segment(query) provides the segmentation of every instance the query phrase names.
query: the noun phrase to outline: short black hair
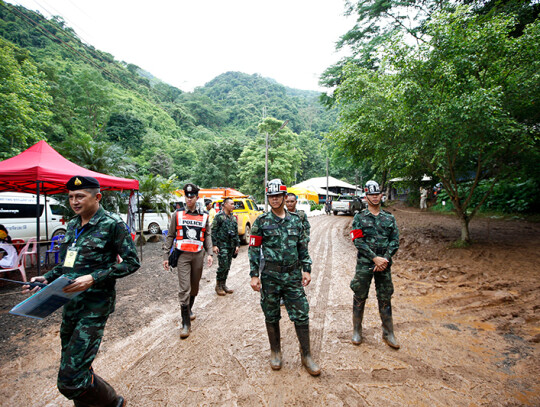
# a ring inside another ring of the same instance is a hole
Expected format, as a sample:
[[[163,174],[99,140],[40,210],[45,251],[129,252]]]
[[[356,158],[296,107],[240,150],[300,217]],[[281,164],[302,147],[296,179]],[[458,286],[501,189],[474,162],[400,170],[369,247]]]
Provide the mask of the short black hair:
[[[287,197],[291,197],[291,196],[295,198],[296,201],[297,199],[297,195],[293,193],[290,192],[286,194]]]
[[[233,201],[233,199],[229,197],[227,197],[223,199],[222,204],[225,204],[228,200]]]

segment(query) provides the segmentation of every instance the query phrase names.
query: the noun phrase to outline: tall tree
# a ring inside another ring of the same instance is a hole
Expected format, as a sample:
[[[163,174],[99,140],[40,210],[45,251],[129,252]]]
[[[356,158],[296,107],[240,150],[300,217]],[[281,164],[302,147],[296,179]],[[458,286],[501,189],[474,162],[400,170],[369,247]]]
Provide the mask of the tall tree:
[[[139,202],[139,209],[141,213],[141,222],[144,226],[144,218],[146,213],[151,210],[157,213],[165,213],[169,216],[171,211],[170,204],[170,199],[171,193],[180,188],[179,187],[176,176],[172,176],[166,179],[158,175],[149,174],[140,177],[139,184],[139,191],[140,195]],[[144,239],[142,230],[140,233],[140,239]]]
[[[145,127],[142,121],[140,120],[132,114],[128,113],[113,113],[109,118],[105,131],[111,141],[119,144],[126,149],[130,149],[135,152],[139,152],[142,145],[142,138],[145,131]]]
[[[84,130],[95,140],[102,133],[109,118],[110,112],[110,108],[113,104],[111,85],[103,78],[97,70],[87,67],[75,67],[73,76],[65,77],[68,81],[65,88],[76,113],[75,119]]]
[[[441,13],[426,25],[425,29],[430,41],[415,46],[399,41],[387,44],[380,69],[376,72],[350,64],[345,70],[345,79],[336,91],[337,99],[342,109],[340,129],[334,134],[334,139],[343,149],[358,158],[369,157],[380,166],[402,166],[404,172],[417,173],[420,164],[443,182],[462,224],[461,240],[470,241],[469,223],[491,191],[490,187],[473,206],[473,196],[480,181],[488,179],[493,183],[512,167],[519,152],[532,147],[538,135],[538,106],[540,102],[540,63],[537,57],[540,50],[540,23],[530,23],[519,38],[509,36],[516,22],[512,17],[496,15],[487,20],[465,8],[459,8],[455,13]]]
[[[237,161],[241,154],[244,146],[241,140],[235,139],[223,138],[207,143],[201,154],[198,171],[194,175],[194,179],[197,184],[206,187],[227,187],[240,188],[239,167]]]
[[[303,160],[303,156],[298,145],[298,135],[294,133],[286,127],[280,130],[283,122],[274,118],[266,118],[258,127],[260,136],[248,144],[244,149],[238,161],[240,178],[242,182],[242,191],[255,196],[259,199],[264,198],[265,152],[266,154],[265,139],[267,133],[269,137],[268,162],[268,179],[281,178],[285,183],[290,185],[295,180],[295,170],[299,168]]]

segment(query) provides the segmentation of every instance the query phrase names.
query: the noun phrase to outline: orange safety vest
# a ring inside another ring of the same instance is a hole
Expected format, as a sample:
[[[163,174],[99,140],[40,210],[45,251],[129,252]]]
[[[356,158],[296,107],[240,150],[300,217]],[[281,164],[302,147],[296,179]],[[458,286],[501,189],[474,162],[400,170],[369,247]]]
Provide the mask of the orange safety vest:
[[[176,248],[182,251],[198,253],[202,250],[205,236],[206,226],[208,215],[207,213],[194,215],[186,213],[185,210],[180,210],[176,212],[177,216],[176,237]]]

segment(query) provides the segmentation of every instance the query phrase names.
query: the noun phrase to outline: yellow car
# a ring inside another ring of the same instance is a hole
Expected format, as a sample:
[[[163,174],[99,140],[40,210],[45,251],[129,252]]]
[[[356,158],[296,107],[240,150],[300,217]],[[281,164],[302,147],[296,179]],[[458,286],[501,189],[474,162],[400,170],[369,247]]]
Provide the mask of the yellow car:
[[[258,210],[257,206],[253,200],[247,197],[243,198],[237,198],[233,198],[234,207],[233,214],[238,218],[238,233],[243,244],[249,244],[249,241],[251,233],[251,227],[258,216],[264,212]],[[213,201],[216,211],[220,210],[222,199],[218,199]]]

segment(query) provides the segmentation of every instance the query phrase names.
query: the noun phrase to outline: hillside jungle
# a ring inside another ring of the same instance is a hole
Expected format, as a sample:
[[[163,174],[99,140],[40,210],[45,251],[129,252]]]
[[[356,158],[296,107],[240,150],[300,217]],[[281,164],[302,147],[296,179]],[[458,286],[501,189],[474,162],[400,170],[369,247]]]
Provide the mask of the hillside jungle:
[[[272,139],[269,160],[270,173],[283,178],[287,184],[325,174],[327,149],[323,138],[335,125],[337,114],[320,105],[318,92],[287,88],[268,78],[236,72],[224,73],[193,92],[184,92],[161,81],[139,67],[123,61],[82,42],[73,30],[59,18],[47,19],[32,11],[0,2],[0,65],[12,96],[5,114],[0,121],[0,159],[6,159],[21,152],[42,138],[68,159],[89,169],[117,176],[134,178],[173,179],[177,187],[190,180],[204,187],[233,187],[258,196],[264,180],[264,133],[272,134],[288,119],[288,125]],[[337,158],[334,166],[345,175],[349,173],[345,164],[337,164]]]

